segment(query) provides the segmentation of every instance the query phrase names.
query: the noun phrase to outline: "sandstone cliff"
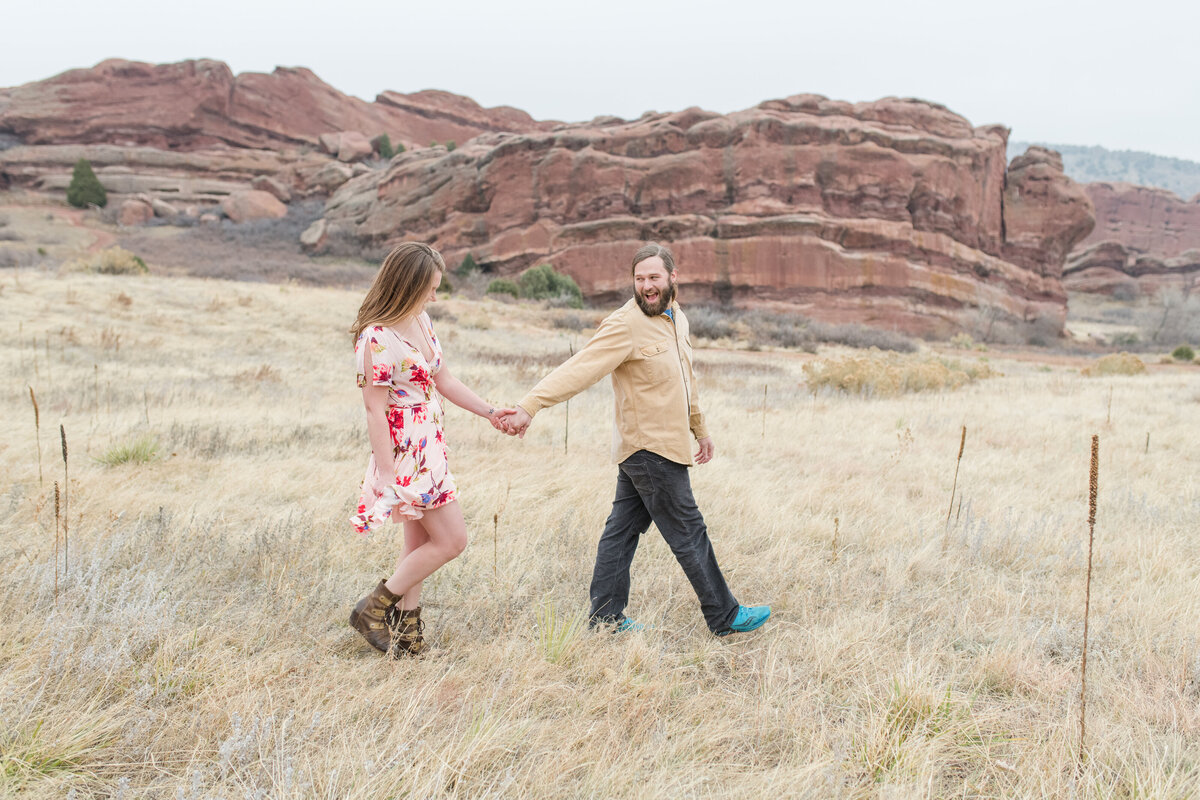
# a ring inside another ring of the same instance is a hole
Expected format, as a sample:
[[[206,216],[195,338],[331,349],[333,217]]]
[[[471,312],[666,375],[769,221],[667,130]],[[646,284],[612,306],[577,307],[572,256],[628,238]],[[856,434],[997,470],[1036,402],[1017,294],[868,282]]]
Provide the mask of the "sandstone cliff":
[[[1081,244],[1081,249],[1105,241],[1114,241],[1144,253],[1162,258],[1172,258],[1190,249],[1200,248],[1200,194],[1188,201],[1167,190],[1121,183],[1098,182],[1084,185],[1095,208],[1096,228]]]
[[[407,95],[387,91],[371,103],[343,94],[304,68],[278,68],[271,73],[243,73],[235,76],[225,63],[208,59],[158,65],[111,59],[89,69],[75,69],[48,79],[0,91],[0,134],[10,134],[26,145],[77,144],[142,145],[164,150],[190,150],[224,146],[273,150],[290,145],[316,144],[321,133],[354,129],[370,137],[387,132],[394,142],[426,146],[432,141],[464,141],[486,131],[536,131],[554,124],[537,122],[522,111],[506,107],[485,110],[470,99],[444,92],[430,91]]]
[[[725,116],[694,109],[671,114],[649,114],[630,122],[607,118],[530,134],[486,134],[454,152],[423,150],[395,159],[386,171],[356,177],[336,192],[305,241],[315,248],[341,236],[374,246],[412,237],[437,244],[453,264],[468,252],[495,274],[508,275],[545,260],[574,277],[589,297],[608,303],[628,292],[628,258],[645,239],[669,240],[679,256],[681,285],[689,301],[732,300],[745,304],[789,304],[818,319],[855,321],[921,333],[944,333],[968,326],[982,314],[1014,324],[1061,328],[1066,299],[1061,280],[1063,257],[1093,227],[1092,206],[1083,190],[1063,175],[1056,154],[1036,147],[1006,171],[1005,127],[975,127],[943,107],[921,101],[892,99],[855,105],[804,94]]]

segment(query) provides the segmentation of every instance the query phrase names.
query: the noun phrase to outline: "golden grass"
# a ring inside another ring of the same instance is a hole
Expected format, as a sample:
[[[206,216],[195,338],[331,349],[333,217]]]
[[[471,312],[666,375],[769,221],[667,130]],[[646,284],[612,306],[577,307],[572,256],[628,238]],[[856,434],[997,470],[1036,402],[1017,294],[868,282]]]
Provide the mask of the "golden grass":
[[[1093,363],[1082,370],[1082,374],[1089,377],[1116,375],[1138,375],[1146,372],[1146,365],[1139,357],[1125,352],[1101,356]]]
[[[984,360],[968,363],[927,355],[909,355],[872,349],[866,351],[815,360],[804,365],[803,370],[808,387],[813,391],[825,388],[852,394],[887,397],[906,393],[956,389],[995,374]]]
[[[1002,373],[952,392],[874,396],[802,392],[804,355],[697,350],[702,390],[719,455],[693,472],[694,488],[731,587],[744,603],[772,602],[774,618],[758,633],[718,640],[704,629],[693,593],[660,536],[647,534],[635,560],[630,613],[653,629],[619,637],[581,629],[594,546],[611,501],[611,390],[603,383],[572,400],[567,453],[561,406],[541,413],[523,442],[498,436],[481,420],[451,408],[447,434],[473,544],[425,585],[428,657],[390,664],[347,628],[349,606],[390,568],[400,539],[390,532],[360,541],[346,523],[368,451],[346,328],[360,298],[353,292],[183,279],[22,272],[18,281],[0,272],[0,476],[0,604],[0,793],[28,797],[299,798],[482,797],[1190,797],[1200,792],[1200,656],[1195,631],[1200,591],[1200,456],[1193,445],[1196,378],[1175,366],[1095,384],[1071,368],[990,357]],[[529,307],[453,300],[438,329],[454,372],[495,402],[510,402],[580,341]],[[28,386],[49,426],[65,424],[74,457],[70,475],[71,565],[54,606],[53,467],[41,486]],[[1089,437],[1102,429],[1105,443],[1089,633],[1087,761],[1077,765]],[[159,460],[106,467],[93,460],[111,445],[146,434],[159,438]],[[950,460],[965,424],[973,441],[957,480],[962,503],[942,554]],[[1110,385],[1115,413],[1104,426]],[[123,345],[104,347],[106,329]]]

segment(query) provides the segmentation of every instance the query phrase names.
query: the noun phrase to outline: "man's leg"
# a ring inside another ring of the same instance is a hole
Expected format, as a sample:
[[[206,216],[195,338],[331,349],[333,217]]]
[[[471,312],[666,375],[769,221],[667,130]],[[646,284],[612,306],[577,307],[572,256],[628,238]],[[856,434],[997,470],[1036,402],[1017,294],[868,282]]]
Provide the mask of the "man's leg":
[[[618,622],[624,618],[623,612],[627,604],[630,587],[630,568],[640,537],[649,527],[650,515],[624,469],[624,464],[620,465],[613,507],[599,542],[590,591],[591,605],[590,624],[605,622]]]
[[[652,519],[683,569],[697,596],[708,627],[714,632],[727,631],[738,612],[739,605],[729,589],[717,563],[703,518],[695,502],[690,483],[688,468],[648,451],[640,451],[628,459],[622,465]]]

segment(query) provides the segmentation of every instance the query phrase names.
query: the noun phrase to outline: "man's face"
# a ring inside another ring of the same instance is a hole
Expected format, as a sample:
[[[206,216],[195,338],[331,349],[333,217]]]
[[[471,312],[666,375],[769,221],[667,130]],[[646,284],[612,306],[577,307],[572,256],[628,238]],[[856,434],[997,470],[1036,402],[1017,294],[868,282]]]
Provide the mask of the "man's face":
[[[642,311],[649,316],[656,316],[664,313],[676,296],[675,271],[668,273],[661,257],[653,256],[638,263],[634,268],[635,298]]]

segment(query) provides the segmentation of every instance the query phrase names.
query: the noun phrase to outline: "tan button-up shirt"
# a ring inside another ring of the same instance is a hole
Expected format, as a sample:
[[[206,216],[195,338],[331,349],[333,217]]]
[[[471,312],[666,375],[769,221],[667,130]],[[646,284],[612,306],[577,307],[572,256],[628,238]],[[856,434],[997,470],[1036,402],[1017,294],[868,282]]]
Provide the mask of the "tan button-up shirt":
[[[666,315],[647,316],[632,299],[605,319],[583,349],[546,376],[517,404],[533,417],[540,410],[568,399],[611,373],[615,399],[615,431],[613,457],[618,464],[638,450],[649,450],[679,464],[693,465],[692,435],[698,440],[708,436],[698,399],[687,320],[676,302],[671,305],[674,320]]]

